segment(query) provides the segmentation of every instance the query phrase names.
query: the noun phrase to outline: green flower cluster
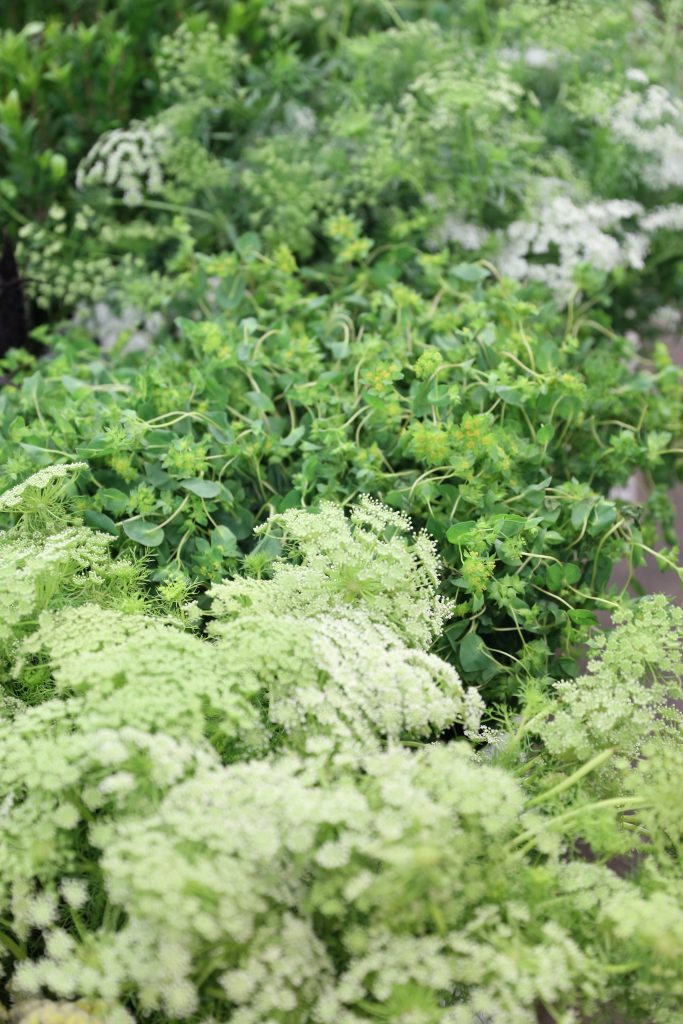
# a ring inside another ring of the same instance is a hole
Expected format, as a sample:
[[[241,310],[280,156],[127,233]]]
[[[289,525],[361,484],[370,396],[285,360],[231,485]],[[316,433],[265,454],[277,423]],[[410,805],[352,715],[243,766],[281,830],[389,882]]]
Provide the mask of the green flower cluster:
[[[79,466],[43,470],[2,499],[15,523],[0,535],[0,551],[24,550],[31,617],[14,620],[2,669],[0,889],[4,980],[16,1024],[270,1023],[361,1024],[379,1019],[406,1024],[534,1024],[541,1006],[560,1024],[624,1013],[629,1023],[673,1024],[680,1005],[683,920],[680,904],[681,829],[675,807],[683,777],[683,721],[665,702],[681,696],[683,615],[660,599],[644,599],[610,634],[596,638],[585,678],[550,688],[529,687],[514,718],[501,709],[497,728],[479,726],[483,703],[446,664],[423,650],[447,611],[437,592],[440,565],[426,536],[410,536],[404,516],[365,498],[347,516],[335,505],[277,515],[262,532],[282,551],[265,576],[224,580],[210,593],[210,637],[195,631],[203,613],[192,603],[180,611],[137,586],[139,609],[117,589],[106,537],[80,525],[68,501]],[[81,535],[82,555],[36,605],[31,570],[65,533]],[[62,516],[52,532],[35,514],[41,498]],[[100,587],[81,599],[95,548]],[[0,563],[2,588],[17,571]]]

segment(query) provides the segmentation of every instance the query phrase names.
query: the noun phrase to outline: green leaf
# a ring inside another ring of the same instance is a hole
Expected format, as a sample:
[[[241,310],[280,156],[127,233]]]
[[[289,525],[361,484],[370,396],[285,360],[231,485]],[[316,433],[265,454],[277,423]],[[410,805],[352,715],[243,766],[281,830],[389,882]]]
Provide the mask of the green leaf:
[[[451,526],[447,532],[447,538],[449,542],[459,545],[466,543],[475,536],[477,525],[476,521],[462,521]]]
[[[215,481],[197,478],[193,479],[185,479],[180,481],[180,486],[186,490],[202,498],[215,498],[221,491],[221,484]]]
[[[83,518],[85,523],[92,528],[118,537],[118,529],[115,522],[111,518],[105,514],[91,509],[84,511]]]
[[[234,244],[236,251],[243,257],[247,257],[259,251],[261,247],[261,241],[259,235],[252,231],[247,231],[238,237]]]
[[[480,636],[475,632],[469,632],[460,644],[459,650],[460,660],[463,670],[467,672],[478,672],[491,667],[491,659],[488,654],[487,649]]]
[[[563,566],[560,564],[552,564],[546,568],[546,578],[548,586],[554,592],[561,590],[564,584],[564,577]]]
[[[564,578],[567,583],[572,585],[578,582],[581,576],[581,570],[579,566],[573,563],[569,563],[564,566]]]
[[[219,525],[211,532],[211,546],[218,550],[224,557],[233,557],[239,554],[237,539],[232,531],[227,526]]]
[[[520,407],[524,404],[524,397],[519,389],[511,386],[500,385],[495,388],[495,392],[505,403],[513,406]]]
[[[277,508],[278,512],[283,512],[291,508],[296,508],[301,506],[301,493],[295,489],[291,489],[278,503]]]
[[[480,265],[471,263],[462,263],[455,266],[450,269],[450,275],[467,282],[479,282],[490,276],[490,272]]]
[[[384,500],[386,504],[394,508],[404,511],[408,509],[409,505],[405,491],[391,490],[384,495]]]
[[[597,625],[598,623],[597,617],[593,611],[586,609],[573,609],[573,608],[568,611],[568,615],[571,621],[577,625],[587,627]]]
[[[125,511],[128,506],[129,496],[120,490],[115,488],[103,488],[98,493],[99,499],[103,507],[118,516]]]
[[[164,530],[156,524],[142,519],[122,523],[123,530],[130,539],[142,545],[149,547],[157,547],[164,541]]]
[[[616,519],[616,505],[612,502],[603,502],[595,507],[592,515],[589,529],[589,533],[594,536],[613,524]]]
[[[591,498],[587,499],[583,499],[577,502],[572,509],[571,514],[571,523],[577,530],[581,529],[585,520],[590,513],[595,503],[595,499]]]
[[[280,443],[285,446],[291,447],[295,446],[305,433],[305,427],[300,425],[291,431]]]

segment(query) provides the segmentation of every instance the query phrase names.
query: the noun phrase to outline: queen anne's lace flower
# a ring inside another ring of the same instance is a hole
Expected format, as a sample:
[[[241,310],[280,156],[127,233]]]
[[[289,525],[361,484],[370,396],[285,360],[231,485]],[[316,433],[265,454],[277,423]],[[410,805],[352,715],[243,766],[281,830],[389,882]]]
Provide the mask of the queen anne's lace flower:
[[[257,534],[276,528],[282,531],[287,550],[300,564],[275,563],[272,581],[240,579],[212,588],[213,614],[218,619],[228,619],[246,607],[277,615],[303,611],[309,616],[361,607],[368,619],[390,628],[412,646],[428,647],[439,634],[450,611],[450,604],[437,594],[440,566],[433,541],[424,533],[411,537],[412,527],[407,517],[366,496],[361,498],[348,517],[340,507],[324,501],[316,514],[294,509],[272,518]]]
[[[133,1024],[133,1019],[123,1007],[107,1005],[101,1002],[90,1002],[83,1000],[72,1002],[56,1002],[45,1000],[31,1000],[14,1007],[11,1017],[12,1024]]]
[[[632,90],[627,92],[600,118],[619,140],[627,143],[645,158],[642,163],[642,178],[649,187],[658,190],[683,186],[683,101],[660,85],[648,84],[642,91]],[[642,78],[635,79],[632,71],[629,77],[632,82],[641,84]]]
[[[168,143],[168,132],[164,126],[135,121],[126,129],[116,129],[103,135],[94,145],[79,166],[76,177],[77,188],[94,185],[104,187],[123,193],[123,201],[129,206],[139,206],[148,195],[157,195],[162,192],[164,183],[163,163],[164,159],[164,148]]]
[[[13,511],[19,509],[25,502],[31,491],[43,491],[52,484],[72,477],[81,469],[87,468],[87,464],[82,462],[51,465],[45,467],[11,489],[0,495],[0,512]]]
[[[638,218],[645,212],[638,202],[624,200],[592,201],[582,205],[577,204],[566,194],[553,194],[551,185],[532,219],[515,221],[506,229],[498,264],[502,272],[516,279],[538,280],[547,283],[559,297],[566,300],[574,287],[574,274],[579,265],[586,264],[608,273],[621,266],[642,269],[649,247],[649,236],[638,228]],[[634,228],[628,228],[628,222],[634,222]]]
[[[120,610],[128,595],[117,588],[105,540],[79,527],[28,538],[21,523],[0,536],[0,577],[21,573],[28,599],[7,618],[8,652],[0,680],[23,695],[0,704],[0,909],[4,937],[27,952],[11,965],[12,1024],[131,1024],[130,1006],[138,1019],[269,1024],[284,1017],[305,1024],[364,1024],[379,1017],[407,1024],[531,1024],[538,1003],[559,1007],[570,1023],[575,1005],[592,1006],[620,992],[622,966],[637,962],[639,987],[677,1005],[683,917],[657,867],[672,860],[681,830],[664,830],[656,817],[680,786],[669,776],[683,767],[678,745],[664,772],[648,765],[630,769],[645,736],[661,746],[675,743],[674,716],[665,706],[666,695],[679,693],[681,614],[652,599],[626,618],[607,642],[596,641],[586,677],[536,693],[534,711],[475,754],[466,742],[430,743],[423,739],[454,723],[475,732],[482,702],[463,691],[455,671],[424,650],[448,611],[437,595],[438,563],[429,539],[411,536],[406,518],[366,499],[348,517],[337,507],[283,513],[270,525],[296,563],[276,562],[272,579],[232,581],[213,588],[212,638],[190,634],[176,623]],[[592,794],[612,793],[620,771],[628,781],[616,799],[619,809],[633,806],[632,777],[641,777],[651,803],[647,885],[618,877],[603,865],[570,862],[575,839],[587,837],[600,857],[623,849],[614,797],[591,805]],[[597,754],[602,767],[558,786],[576,764]],[[54,566],[54,587],[36,593],[34,565],[43,566]],[[101,581],[84,604],[83,578]],[[61,544],[70,554],[61,562],[51,557]]]

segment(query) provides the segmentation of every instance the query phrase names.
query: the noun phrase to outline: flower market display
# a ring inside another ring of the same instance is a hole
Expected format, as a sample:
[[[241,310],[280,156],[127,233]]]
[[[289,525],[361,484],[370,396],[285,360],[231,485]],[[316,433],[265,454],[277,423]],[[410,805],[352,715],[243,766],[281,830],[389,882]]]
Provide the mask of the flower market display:
[[[683,608],[642,584],[646,562],[681,586],[674,486],[683,479],[683,2],[668,0],[6,0],[0,16],[0,1019],[8,1024],[682,1024],[683,1013]]]

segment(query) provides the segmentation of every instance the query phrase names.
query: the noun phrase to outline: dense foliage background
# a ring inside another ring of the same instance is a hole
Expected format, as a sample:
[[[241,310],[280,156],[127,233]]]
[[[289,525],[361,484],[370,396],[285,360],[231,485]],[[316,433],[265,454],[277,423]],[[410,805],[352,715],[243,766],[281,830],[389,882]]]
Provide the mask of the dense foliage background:
[[[683,477],[682,376],[668,349],[683,324],[683,105],[681,0],[318,0],[169,0],[7,0],[0,15],[0,551],[0,1012],[17,1024],[364,1024],[530,1024],[543,1012],[556,1023],[678,1024],[683,993],[683,883],[681,877],[681,614],[659,597],[643,597],[636,576],[646,558],[682,579],[670,487]]]

